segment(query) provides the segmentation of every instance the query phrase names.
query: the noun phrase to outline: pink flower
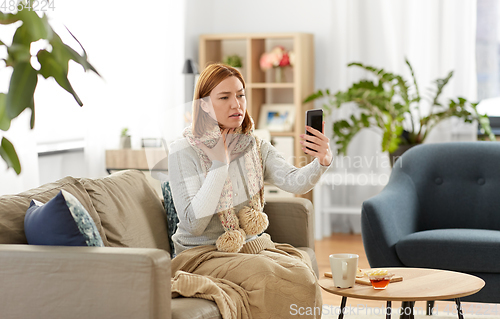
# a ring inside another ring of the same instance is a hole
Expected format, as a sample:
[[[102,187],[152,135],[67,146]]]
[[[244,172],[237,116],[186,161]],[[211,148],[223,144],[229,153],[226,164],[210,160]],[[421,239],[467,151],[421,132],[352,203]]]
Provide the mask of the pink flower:
[[[279,64],[280,67],[282,67],[290,65],[290,61],[288,53],[285,52],[283,55],[283,56]]]
[[[283,46],[276,46],[269,52],[263,53],[260,59],[260,65],[261,69],[265,71],[274,67],[283,67],[293,65],[293,59],[294,57],[292,52],[287,52]]]
[[[273,66],[273,64],[268,53],[263,53],[260,59],[260,66],[262,70],[267,70],[272,68]]]

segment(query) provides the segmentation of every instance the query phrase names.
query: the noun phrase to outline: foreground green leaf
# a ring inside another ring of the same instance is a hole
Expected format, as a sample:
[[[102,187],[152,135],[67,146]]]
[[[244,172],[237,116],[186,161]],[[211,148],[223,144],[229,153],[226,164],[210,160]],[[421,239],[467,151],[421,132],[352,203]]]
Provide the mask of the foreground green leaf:
[[[59,85],[72,95],[80,106],[84,105],[72,87],[67,77],[68,71],[67,65],[68,64],[64,65],[58,62],[53,54],[45,50],[40,50],[37,55],[38,60],[41,65],[39,73],[45,78],[53,77]]]
[[[4,13],[0,12],[0,24],[4,25],[11,24],[20,20],[20,18],[16,15],[8,13]]]
[[[27,25],[23,23],[20,27],[17,28],[14,34],[13,40],[12,43],[13,45],[16,44],[25,46],[30,47],[32,41],[31,38],[30,31]]]
[[[83,55],[81,55],[74,50],[70,47],[66,45],[64,45],[71,59],[76,62],[80,64],[84,69],[86,71],[90,70],[94,72],[98,75],[100,76],[100,75],[96,69],[88,62],[88,59],[87,54],[84,48],[78,39],[71,33],[69,29],[66,28],[67,30],[74,39],[80,46],[83,51]]]
[[[31,110],[31,111],[30,128],[33,129],[35,124],[35,111],[34,104],[34,100],[33,98],[29,107]]]
[[[7,131],[10,127],[11,119],[7,116],[6,111],[6,94],[4,93],[0,93],[0,130]]]
[[[19,63],[14,66],[14,70],[11,77],[9,89],[6,99],[6,106],[7,116],[11,119],[15,118],[27,108],[31,107],[35,89],[37,84],[37,71],[32,68],[29,62],[22,62],[24,63]]]
[[[21,165],[17,154],[13,145],[7,138],[3,137],[0,146],[0,155],[4,160],[9,168],[13,168],[18,175],[20,174],[21,170]]]
[[[19,63],[25,62],[29,63],[31,58],[30,50],[30,46],[25,44],[13,43],[7,50],[10,61],[10,63],[9,64],[13,66]]]
[[[52,38],[53,32],[48,22],[47,16],[45,14],[41,17],[33,10],[24,9],[24,10],[18,12],[17,16],[23,21],[23,26],[26,30],[27,34],[23,38],[24,41],[28,41],[33,42],[37,41],[41,39],[45,39],[49,40]]]

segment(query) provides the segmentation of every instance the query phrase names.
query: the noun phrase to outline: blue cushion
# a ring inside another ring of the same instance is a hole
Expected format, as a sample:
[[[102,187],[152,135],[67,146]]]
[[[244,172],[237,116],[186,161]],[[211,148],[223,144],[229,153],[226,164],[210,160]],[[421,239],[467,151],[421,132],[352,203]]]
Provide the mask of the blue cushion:
[[[66,191],[62,190],[56,196],[46,203],[42,205],[32,200],[29,209],[27,210],[24,222],[24,228],[27,240],[29,244],[40,245],[72,246],[96,246],[103,247],[104,245],[101,237],[94,222],[89,214],[78,200],[71,194]]]
[[[464,272],[489,273],[500,273],[500,249],[500,231],[494,230],[470,229],[439,229],[437,230],[429,230],[417,232],[406,236],[399,241],[396,245],[396,249],[398,256],[405,266],[410,267],[432,268],[445,269]]]
[[[171,254],[172,258],[175,257],[175,251],[172,239],[173,234],[175,234],[179,220],[175,208],[168,180],[167,182],[162,182],[161,187],[163,195],[165,212],[167,216],[167,228],[170,247]]]

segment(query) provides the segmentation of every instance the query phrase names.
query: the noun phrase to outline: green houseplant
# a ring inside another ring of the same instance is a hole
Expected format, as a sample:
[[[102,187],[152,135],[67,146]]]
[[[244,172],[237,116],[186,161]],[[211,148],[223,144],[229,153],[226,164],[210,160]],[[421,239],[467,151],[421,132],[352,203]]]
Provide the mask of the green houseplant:
[[[40,74],[45,79],[53,77],[59,85],[73,96],[78,104],[82,106],[82,102],[72,87],[67,77],[69,60],[72,60],[81,65],[86,71],[90,70],[98,74],[94,67],[88,62],[86,53],[82,46],[83,54],[80,54],[65,44],[51,26],[45,13],[40,16],[36,13],[32,2],[21,1],[16,6],[16,13],[6,13],[0,12],[0,31],[3,25],[18,24],[10,45],[0,41],[0,47],[6,48],[7,53],[6,57],[0,57],[4,61],[5,67],[0,66],[0,72],[5,72],[13,68],[7,93],[0,93],[0,135],[1,139],[0,146],[0,155],[9,168],[13,168],[18,175],[21,171],[21,165],[13,144],[6,138],[1,136],[1,131],[9,131],[11,121],[27,109],[31,109],[31,117],[30,126],[32,130],[35,124],[35,111],[34,94]],[[34,54],[30,51],[32,43],[45,40],[46,46]],[[39,62],[39,66],[34,66],[33,59]]]
[[[128,133],[128,128],[124,128],[121,130],[120,141],[120,148],[122,149],[131,148],[131,137]]]
[[[334,94],[328,90],[320,90],[312,94],[305,99],[304,103],[320,99],[328,99],[323,105],[326,115],[331,114],[332,110],[352,101],[359,107],[359,113],[333,123],[333,130],[339,154],[345,155],[349,144],[354,136],[361,130],[365,128],[376,127],[382,131],[382,150],[393,154],[401,147],[407,148],[424,142],[430,131],[440,122],[451,117],[457,117],[468,123],[478,121],[485,133],[491,140],[495,140],[491,130],[488,116],[479,114],[476,107],[478,103],[472,103],[461,97],[451,99],[445,104],[440,103],[440,97],[445,87],[453,75],[453,70],[444,78],[435,80],[436,87],[432,95],[424,98],[420,93],[412,66],[406,58],[406,64],[411,71],[412,83],[407,82],[402,76],[387,72],[382,69],[355,62],[348,64],[349,67],[356,66],[368,71],[375,76],[374,80],[364,79],[351,85],[346,91],[340,91]],[[424,116],[421,111],[422,102],[430,104],[430,112]]]
[[[230,55],[225,57],[223,63],[236,68],[240,68],[243,66],[242,63],[242,59],[239,55],[235,54],[234,55]]]

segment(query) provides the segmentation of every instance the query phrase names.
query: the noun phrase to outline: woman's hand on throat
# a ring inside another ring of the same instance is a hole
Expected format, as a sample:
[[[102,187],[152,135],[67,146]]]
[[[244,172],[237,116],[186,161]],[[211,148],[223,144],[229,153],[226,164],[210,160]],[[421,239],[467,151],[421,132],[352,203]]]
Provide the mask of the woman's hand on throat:
[[[231,143],[235,138],[234,129],[221,129],[221,137],[217,143],[212,149],[200,142],[196,144],[209,158],[212,161],[219,161],[224,163],[229,164],[231,160],[231,153],[237,143]]]

